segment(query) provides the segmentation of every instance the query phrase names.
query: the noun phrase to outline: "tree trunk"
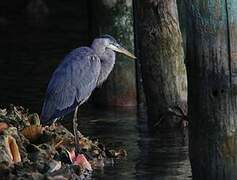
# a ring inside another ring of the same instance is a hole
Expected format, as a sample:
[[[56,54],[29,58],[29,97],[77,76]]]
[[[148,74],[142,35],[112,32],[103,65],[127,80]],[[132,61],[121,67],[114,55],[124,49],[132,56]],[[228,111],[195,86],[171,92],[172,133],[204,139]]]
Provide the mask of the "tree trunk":
[[[148,109],[148,114],[151,124],[158,121],[167,111],[170,106],[179,106],[185,102],[187,98],[186,91],[186,75],[185,66],[183,61],[184,55],[183,57],[182,39],[179,27],[178,15],[177,10],[176,0],[153,0],[149,1],[145,0],[136,1],[137,5],[137,18],[139,22],[138,35],[137,34],[139,49],[139,56],[141,60],[142,72],[144,83],[144,87]]]
[[[193,175],[193,180],[236,180],[237,178],[237,125],[236,123],[237,117],[236,97],[237,93],[237,0],[188,0],[189,23],[188,28],[187,60],[188,82],[189,86],[188,91],[189,96],[188,99],[188,113],[190,121],[190,157]]]
[[[133,52],[134,46],[133,17],[132,0],[91,0],[90,3],[92,16],[91,19],[92,21],[91,28],[93,32],[93,37],[104,34],[109,34],[111,35],[126,48]],[[118,54],[116,58],[116,62],[115,67],[113,71],[110,75],[107,81],[97,91],[93,99],[96,104],[107,106],[136,106],[136,93],[135,70],[135,61],[131,60],[123,55]]]
[[[140,20],[138,15],[137,17],[137,9],[139,9],[139,3],[135,2],[138,0],[133,0],[133,10],[134,28],[134,42],[135,54],[137,57],[136,62],[135,60],[136,68],[136,81],[137,99],[137,111],[138,116],[142,115],[143,117],[147,114],[146,111],[146,100],[144,92],[143,81],[141,67],[141,61],[139,57],[139,39],[138,41],[139,33],[139,24]],[[147,118],[138,118],[145,121],[147,121]]]

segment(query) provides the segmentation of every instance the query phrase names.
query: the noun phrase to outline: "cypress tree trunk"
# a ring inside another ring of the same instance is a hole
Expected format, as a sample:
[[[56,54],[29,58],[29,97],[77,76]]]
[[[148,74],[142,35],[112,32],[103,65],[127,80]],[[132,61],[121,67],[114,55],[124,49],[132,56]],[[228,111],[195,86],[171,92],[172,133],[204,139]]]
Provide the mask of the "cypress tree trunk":
[[[236,122],[237,118],[237,65],[237,0],[188,0],[189,19],[188,32],[187,57],[188,82],[189,86],[188,93],[189,94],[188,101],[190,125],[190,157],[193,175],[193,180],[237,180],[237,126]]]
[[[138,14],[137,15],[137,11],[139,8],[139,3],[135,2],[138,0],[133,0],[133,10],[134,28],[134,44],[135,54],[137,57],[136,62],[135,60],[136,68],[136,81],[137,99],[137,109],[138,115],[142,115],[143,116],[147,114],[146,111],[146,100],[144,92],[143,81],[141,69],[141,61],[139,57],[140,52],[139,45],[139,39],[138,41],[139,33],[139,24],[140,20]],[[147,118],[139,118],[146,121],[147,121]]]
[[[93,37],[104,34],[109,34],[113,36],[119,42],[125,47],[131,51],[133,51],[134,45],[133,18],[132,0],[90,0],[90,6],[92,15],[91,18],[92,22],[91,27],[93,33]],[[123,55],[118,54],[116,58],[116,62],[115,67],[113,71],[110,75],[107,81],[99,88],[95,94],[94,98],[94,102],[100,105],[109,106],[136,106],[136,94],[135,71],[135,61],[131,60]]]
[[[139,25],[137,38],[139,42],[139,56],[141,60],[142,76],[143,76],[145,93],[148,109],[148,114],[151,124],[158,121],[167,111],[170,106],[179,106],[185,102],[186,102],[186,74],[184,62],[184,58],[181,33],[180,33],[177,9],[176,0],[154,0],[150,1],[144,0],[136,1],[137,5],[137,18],[139,22]]]

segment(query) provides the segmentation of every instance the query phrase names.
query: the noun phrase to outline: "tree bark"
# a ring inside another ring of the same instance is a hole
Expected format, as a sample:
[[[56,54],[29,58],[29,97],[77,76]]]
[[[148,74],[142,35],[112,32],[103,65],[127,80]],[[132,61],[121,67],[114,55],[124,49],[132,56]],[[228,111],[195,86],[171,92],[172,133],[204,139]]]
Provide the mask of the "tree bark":
[[[144,118],[144,115],[146,116],[146,100],[144,92],[143,81],[141,67],[141,61],[139,57],[140,52],[139,45],[139,39],[138,41],[139,33],[139,24],[140,20],[138,14],[137,15],[137,11],[139,8],[139,3],[135,2],[138,0],[133,0],[133,11],[134,29],[134,42],[135,56],[137,57],[135,62],[136,68],[136,81],[137,99],[137,111],[138,116],[142,116],[143,118],[138,118],[142,120],[147,121],[147,118]]]
[[[93,37],[104,34],[109,34],[111,35],[126,48],[133,52],[134,46],[133,17],[132,0],[91,0],[90,3],[92,15],[91,19],[92,21],[91,28],[93,33]],[[135,61],[133,61],[123,55],[117,54],[115,67],[113,71],[110,75],[107,81],[97,91],[93,99],[95,103],[100,105],[107,106],[136,106],[136,91],[135,68]]]
[[[141,1],[136,1],[138,9],[137,10],[137,18],[139,22],[138,35],[137,34],[139,49],[139,57],[141,60],[141,66],[145,93],[148,109],[148,114],[151,124],[158,121],[167,111],[170,106],[179,106],[185,102],[187,98],[186,91],[187,91],[186,78],[186,74],[184,62],[184,58],[181,33],[180,33],[177,9],[176,0],[139,0]]]
[[[187,31],[188,35],[187,54],[187,60],[188,82],[189,86],[188,91],[188,114],[190,122],[190,157],[192,168],[193,180],[237,180],[237,132],[237,105],[236,101],[237,89],[237,0],[188,0],[188,21],[189,23]]]

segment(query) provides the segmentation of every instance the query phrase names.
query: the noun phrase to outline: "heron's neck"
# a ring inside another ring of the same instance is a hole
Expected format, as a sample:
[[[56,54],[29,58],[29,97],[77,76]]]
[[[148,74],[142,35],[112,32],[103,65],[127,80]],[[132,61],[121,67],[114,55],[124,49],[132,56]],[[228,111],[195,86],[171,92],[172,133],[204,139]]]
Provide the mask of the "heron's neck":
[[[101,69],[99,77],[97,81],[97,85],[101,85],[108,77],[114,66],[115,62],[115,52],[114,52],[110,49],[106,48],[101,41],[102,40],[94,40],[94,41],[91,46],[91,48],[95,51],[96,55],[100,58],[101,65]]]
[[[109,50],[105,50],[104,53],[99,56],[101,63],[101,69],[99,77],[97,83],[97,85],[100,85],[107,79],[113,68],[115,63],[115,52],[112,52],[114,51],[107,49]]]

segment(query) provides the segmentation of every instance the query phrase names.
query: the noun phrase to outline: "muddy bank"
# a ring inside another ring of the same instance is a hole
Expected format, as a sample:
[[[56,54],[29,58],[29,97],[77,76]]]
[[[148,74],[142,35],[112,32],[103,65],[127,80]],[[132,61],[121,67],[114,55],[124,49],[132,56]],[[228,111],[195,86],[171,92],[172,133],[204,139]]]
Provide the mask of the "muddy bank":
[[[74,142],[74,138],[73,134],[60,124],[43,127],[40,124],[40,120],[38,114],[30,114],[22,107],[11,106],[6,109],[0,109],[0,173],[1,179],[79,179],[90,179],[93,170],[98,168],[100,169],[109,164],[113,163],[115,159],[120,159],[126,157],[127,153],[124,149],[112,150],[107,148],[97,140],[91,140],[88,138],[81,135],[79,141],[83,153],[78,155],[75,153]]]

